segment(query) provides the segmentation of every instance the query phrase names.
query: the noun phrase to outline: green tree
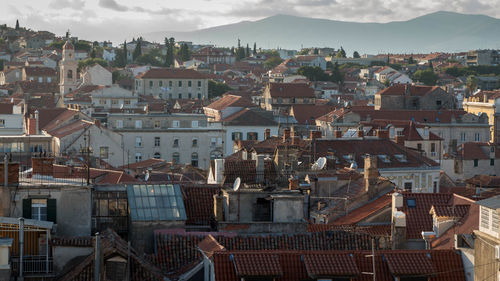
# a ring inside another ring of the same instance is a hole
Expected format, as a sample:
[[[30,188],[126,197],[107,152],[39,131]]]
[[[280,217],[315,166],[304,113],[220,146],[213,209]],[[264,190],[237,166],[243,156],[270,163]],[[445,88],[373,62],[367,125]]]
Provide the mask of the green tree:
[[[356,51],[354,51],[353,54],[353,58],[360,58],[360,56],[358,52]]]
[[[296,54],[299,55],[308,55],[310,51],[310,48],[303,48]]]
[[[319,52],[318,48],[314,48],[313,53],[314,55],[318,55],[319,53]]]
[[[124,49],[116,49],[115,52],[115,57],[113,61],[113,66],[118,67],[125,67],[126,65],[126,55],[123,50]]]
[[[140,38],[138,38],[133,54],[132,53],[133,59],[134,61],[142,55],[142,46]]]
[[[167,50],[165,65],[168,67],[172,67],[174,66],[175,54],[174,56],[175,44],[175,40],[173,37],[169,38],[165,37],[165,43]]]
[[[253,49],[253,55],[256,55],[257,53],[257,49],[256,42],[254,42]]]
[[[224,83],[218,82],[211,80],[209,80],[208,83],[208,95],[209,99],[219,96],[231,90],[231,89],[228,85]]]
[[[187,45],[188,44],[182,44],[179,52],[180,58],[183,61],[187,61],[191,59],[191,53]]]
[[[92,66],[96,64],[100,64],[101,66],[106,67],[108,66],[108,63],[104,60],[100,58],[87,58],[87,59],[79,61],[78,64],[78,71],[80,71],[84,69],[84,68],[88,66]]]
[[[339,58],[346,58],[346,53],[344,49],[343,48],[342,46],[341,49],[336,53],[336,57]]]
[[[416,62],[412,56],[410,56],[408,60],[408,64],[415,64]]]
[[[92,58],[96,58],[96,53],[95,48],[92,48],[92,50],[90,56]]]
[[[127,65],[128,59],[128,57],[127,44],[125,39],[123,46],[123,55],[121,65],[122,63],[122,67],[125,67]]]
[[[18,19],[16,19],[16,21],[15,30],[19,30],[20,28]]]
[[[306,77],[311,81],[329,81],[331,77],[323,71],[320,67],[302,66],[297,70],[297,74],[302,75]]]
[[[433,61],[429,62],[429,68],[433,70],[434,69],[433,66],[432,62]]]
[[[277,66],[283,62],[283,58],[282,60],[279,56],[272,56],[264,62],[264,67],[267,69],[271,69]]]
[[[337,62],[336,61],[331,69],[331,76],[330,81],[340,84],[342,84],[344,80],[344,76],[340,70]]]
[[[470,75],[469,77],[468,75],[466,82],[466,86],[469,91],[469,95],[473,95],[471,94],[476,90],[478,83],[478,81],[476,77],[472,75]]]
[[[415,80],[423,83],[426,85],[431,86],[436,85],[437,79],[438,79],[438,75],[431,69],[430,68],[425,70],[420,70],[416,71],[413,75],[413,80]]]
[[[157,59],[152,53],[148,53],[140,56],[135,60],[136,63],[144,65],[161,66],[162,66],[162,62]]]
[[[0,60],[0,71],[3,71],[4,69],[4,64],[5,60],[1,59]]]

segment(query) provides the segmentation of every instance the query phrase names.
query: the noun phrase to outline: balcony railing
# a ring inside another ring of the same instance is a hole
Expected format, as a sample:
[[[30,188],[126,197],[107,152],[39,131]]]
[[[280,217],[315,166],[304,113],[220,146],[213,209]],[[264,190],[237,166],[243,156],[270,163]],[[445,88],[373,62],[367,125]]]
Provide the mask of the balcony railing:
[[[23,259],[23,273],[26,274],[49,273],[53,273],[53,261],[52,257],[47,258],[46,256],[25,256]],[[20,258],[18,257],[11,257],[12,270],[19,273]]]

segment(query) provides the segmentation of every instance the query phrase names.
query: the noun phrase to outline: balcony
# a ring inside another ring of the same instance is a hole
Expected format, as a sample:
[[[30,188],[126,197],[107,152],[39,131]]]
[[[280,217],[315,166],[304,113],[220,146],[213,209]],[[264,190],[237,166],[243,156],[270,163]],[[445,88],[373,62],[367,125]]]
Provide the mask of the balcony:
[[[24,275],[32,275],[45,274],[49,274],[53,272],[53,261],[52,257],[40,256],[25,256],[23,259],[23,271]],[[19,273],[20,261],[19,257],[12,257],[11,260],[12,266],[12,270]]]

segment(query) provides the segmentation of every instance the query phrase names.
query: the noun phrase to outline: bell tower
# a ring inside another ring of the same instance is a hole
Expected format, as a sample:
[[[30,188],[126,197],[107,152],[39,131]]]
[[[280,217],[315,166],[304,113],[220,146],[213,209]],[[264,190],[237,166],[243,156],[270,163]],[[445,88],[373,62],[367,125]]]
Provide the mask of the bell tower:
[[[72,43],[68,40],[63,47],[62,55],[62,59],[59,66],[60,74],[60,92],[62,96],[76,89],[77,87],[77,67],[78,65],[74,57],[74,47]]]

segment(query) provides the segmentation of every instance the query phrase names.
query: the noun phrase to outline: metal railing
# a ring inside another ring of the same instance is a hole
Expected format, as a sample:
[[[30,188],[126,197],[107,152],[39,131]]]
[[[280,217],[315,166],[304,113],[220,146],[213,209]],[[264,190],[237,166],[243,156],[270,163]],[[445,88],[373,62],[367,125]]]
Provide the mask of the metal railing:
[[[24,256],[23,259],[23,274],[44,273],[53,273],[53,258],[44,256]],[[20,258],[18,257],[11,257],[12,271],[19,272]]]

